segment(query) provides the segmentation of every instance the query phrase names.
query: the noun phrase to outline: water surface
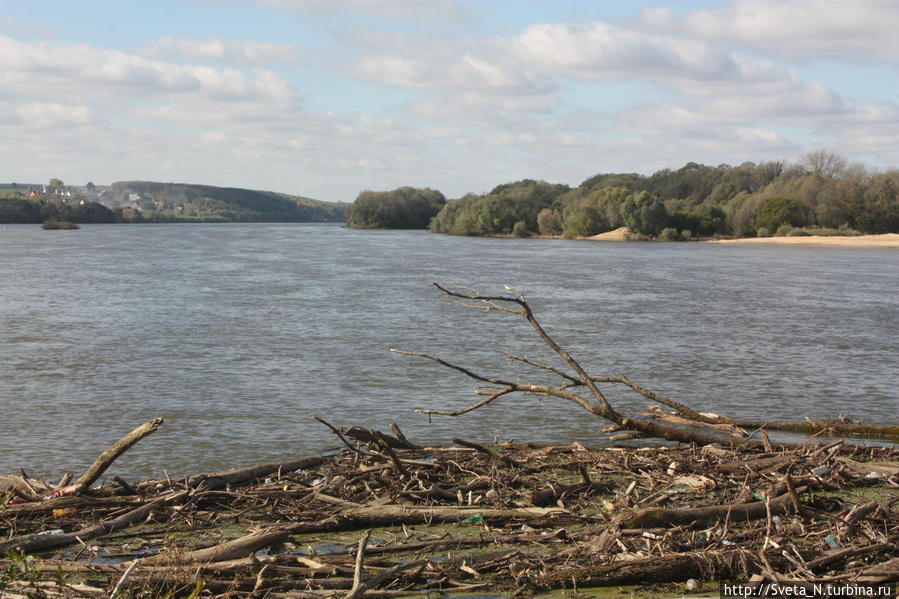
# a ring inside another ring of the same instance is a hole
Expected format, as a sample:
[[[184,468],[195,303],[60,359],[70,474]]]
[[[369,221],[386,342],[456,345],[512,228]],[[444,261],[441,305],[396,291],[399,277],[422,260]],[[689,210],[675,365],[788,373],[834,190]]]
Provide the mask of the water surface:
[[[421,360],[389,353],[391,347],[430,352],[489,374],[539,381],[542,374],[504,358],[497,349],[560,365],[524,321],[504,314],[468,310],[444,301],[428,283],[465,284],[496,294],[507,283],[524,293],[548,331],[594,374],[625,374],[644,385],[700,409],[753,419],[788,420],[849,415],[877,423],[896,421],[899,342],[899,255],[894,250],[656,243],[599,243],[553,240],[484,239],[443,236],[417,231],[355,231],[333,225],[245,224],[237,225],[84,225],[80,231],[43,231],[37,226],[12,226],[0,232],[0,474],[24,469],[51,479],[66,470],[83,471],[100,451],[136,425],[162,415],[164,427],[120,458],[112,473],[141,478],[192,473],[322,452],[333,438],[312,416],[317,414],[335,424],[385,428],[393,421],[419,443],[445,443],[453,436],[601,444],[600,424],[573,405],[529,396],[510,396],[492,406],[456,419],[415,415],[414,408],[460,408],[478,399],[471,380]],[[648,402],[621,390],[612,390],[610,400],[636,410]]]

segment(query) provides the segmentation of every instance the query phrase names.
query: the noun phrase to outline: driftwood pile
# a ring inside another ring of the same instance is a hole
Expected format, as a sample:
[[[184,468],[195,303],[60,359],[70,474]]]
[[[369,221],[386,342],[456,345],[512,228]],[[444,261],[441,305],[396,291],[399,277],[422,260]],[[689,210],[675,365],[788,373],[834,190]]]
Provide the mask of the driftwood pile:
[[[168,480],[130,482],[117,478],[103,487],[49,485],[25,476],[8,477],[0,519],[0,556],[0,596],[111,597],[205,596],[228,597],[339,597],[420,595],[424,591],[521,595],[553,589],[639,585],[681,593],[686,587],[716,593],[722,580],[887,582],[899,580],[899,450],[887,448],[860,448],[841,442],[764,450],[695,445],[670,448],[587,448],[583,446],[483,445],[459,439],[450,448],[417,448],[396,428],[393,435],[354,427],[334,430],[345,444],[338,454]]]

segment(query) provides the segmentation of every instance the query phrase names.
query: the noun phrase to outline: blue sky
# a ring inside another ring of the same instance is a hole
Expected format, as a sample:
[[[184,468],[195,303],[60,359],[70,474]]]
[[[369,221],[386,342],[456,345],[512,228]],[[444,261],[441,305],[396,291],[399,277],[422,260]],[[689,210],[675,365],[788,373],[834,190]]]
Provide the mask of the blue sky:
[[[76,2],[0,0],[0,181],[44,182],[55,176],[73,185],[131,179],[214,184],[274,190],[332,201],[352,201],[360,190],[430,185],[452,198],[525,177],[575,185],[598,172],[652,172],[694,161],[713,164],[798,158],[808,151],[823,148],[878,169],[899,167],[899,3],[894,0],[774,0],[605,2],[584,0],[467,2],[456,0],[238,0]]]

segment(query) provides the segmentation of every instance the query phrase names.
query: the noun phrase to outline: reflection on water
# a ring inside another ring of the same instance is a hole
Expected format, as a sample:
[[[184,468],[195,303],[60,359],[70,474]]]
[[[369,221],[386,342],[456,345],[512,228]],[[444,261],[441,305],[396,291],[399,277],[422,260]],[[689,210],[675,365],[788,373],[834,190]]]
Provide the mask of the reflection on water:
[[[389,353],[391,347],[432,352],[493,375],[541,377],[497,353],[497,349],[558,364],[525,323],[502,314],[469,311],[443,301],[429,283],[463,284],[498,293],[506,283],[524,292],[549,332],[595,374],[623,374],[699,409],[758,419],[826,418],[842,413],[880,423],[896,419],[899,342],[899,262],[893,250],[685,244],[593,243],[556,240],[471,239],[412,232],[353,231],[332,225],[253,224],[221,225],[86,226],[76,232],[46,232],[35,226],[14,226],[0,233],[0,341],[5,352],[0,367],[0,473],[24,468],[51,478],[68,469],[82,471],[107,445],[138,424],[161,415],[167,423],[116,462],[115,473],[143,477],[190,473],[321,452],[332,436],[311,417],[318,414],[332,422],[384,428],[396,421],[412,440],[444,444],[451,436],[601,443],[600,426],[573,405],[522,395],[456,419],[426,417],[412,412],[417,407],[457,408],[477,400],[474,386],[460,375],[417,359]],[[616,388],[609,398],[637,410],[646,402]]]

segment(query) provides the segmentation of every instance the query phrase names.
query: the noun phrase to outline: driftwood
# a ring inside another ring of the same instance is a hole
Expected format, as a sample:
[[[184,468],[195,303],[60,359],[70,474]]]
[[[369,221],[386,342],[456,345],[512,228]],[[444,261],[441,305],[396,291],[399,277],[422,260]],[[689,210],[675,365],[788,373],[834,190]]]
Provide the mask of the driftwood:
[[[125,597],[187,596],[193,591],[216,597],[382,597],[419,595],[439,587],[442,592],[503,594],[587,585],[682,583],[692,576],[709,589],[721,578],[764,576],[781,581],[813,576],[890,580],[899,554],[899,496],[888,474],[898,462],[895,450],[814,445],[774,454],[720,446],[617,450],[568,445],[503,444],[501,449],[481,445],[515,462],[509,469],[491,453],[461,448],[391,449],[406,473],[398,477],[394,462],[381,445],[363,453],[354,447],[328,459],[304,458],[226,472],[128,484],[132,492],[118,483],[92,490],[91,495],[63,497],[0,507],[4,548],[34,554],[31,563],[0,558],[0,575],[33,569],[27,580],[17,580],[3,592],[64,597],[76,595],[53,580],[72,576],[92,582],[81,596],[108,597],[117,585]],[[853,498],[869,485],[864,501],[830,500],[822,491],[846,489]],[[346,536],[365,529],[374,531],[361,552]],[[751,494],[766,491],[771,500],[752,502]],[[786,465],[790,472],[769,473]]]
[[[561,376],[564,382],[560,385],[524,383],[481,374],[427,353],[403,350],[394,348],[392,352],[405,355],[421,357],[462,373],[477,381],[490,384],[496,387],[486,398],[464,409],[452,411],[432,409],[417,409],[420,413],[457,416],[474,410],[512,393],[525,393],[561,399],[575,403],[591,414],[614,423],[621,428],[638,432],[647,436],[685,443],[710,444],[716,443],[745,448],[766,448],[765,442],[724,435],[707,425],[710,418],[699,414],[684,405],[649,391],[624,376],[593,376],[548,334],[539,322],[522,294],[507,286],[510,295],[485,295],[474,289],[462,287],[447,288],[434,283],[447,299],[468,308],[504,312],[524,318],[548,347],[559,356],[571,372],[522,358],[509,356],[535,367]],[[648,419],[627,417],[616,410],[596,385],[603,382],[625,384],[646,397],[677,409],[680,414],[697,422],[695,427],[686,428]],[[586,386],[590,396],[578,394],[571,390]]]
[[[649,508],[637,511],[627,520],[627,526],[634,528],[642,527],[651,528],[655,527],[676,526],[704,527],[719,522],[727,521],[742,523],[765,518],[769,513],[773,515],[787,514],[792,506],[792,494],[785,494],[768,502],[762,501],[733,505],[722,505],[683,509],[673,509]]]
[[[177,500],[186,495],[186,491],[180,493],[169,495],[148,503],[115,518],[97,523],[74,532],[49,535],[31,535],[21,538],[15,538],[0,544],[0,554],[10,551],[34,552],[67,545],[81,541],[89,540],[130,525],[147,517],[150,512],[160,506]]]
[[[829,436],[842,436],[899,441],[899,425],[879,426],[849,422],[844,420],[822,421],[815,421],[808,420],[797,422],[742,421],[734,422],[739,426],[753,429],[766,428],[770,430],[778,430],[802,434],[811,435],[824,433]]]
[[[138,427],[111,446],[98,457],[85,473],[76,480],[75,486],[82,487],[90,487],[108,468],[115,460],[136,443],[148,435],[156,431],[163,422],[163,418],[156,418]]]

